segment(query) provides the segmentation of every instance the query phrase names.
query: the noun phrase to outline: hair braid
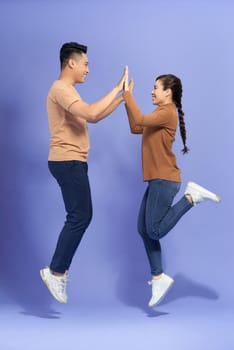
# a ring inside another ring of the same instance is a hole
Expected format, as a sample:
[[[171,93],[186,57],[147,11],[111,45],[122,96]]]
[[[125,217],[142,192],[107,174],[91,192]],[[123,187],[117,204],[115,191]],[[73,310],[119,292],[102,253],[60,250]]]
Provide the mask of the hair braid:
[[[183,112],[181,103],[179,103],[175,101],[178,112],[179,120],[180,134],[183,142],[184,148],[182,149],[182,153],[185,154],[189,152],[189,150],[186,144],[186,131],[184,117],[184,112]]]
[[[179,119],[180,134],[181,136],[184,147],[182,150],[182,153],[185,154],[189,152],[189,150],[186,144],[186,131],[184,117],[184,113],[182,109],[181,99],[182,97],[182,87],[181,80],[174,75],[170,74],[165,74],[167,75],[161,75],[155,79],[161,81],[165,90],[167,89],[171,89],[172,93],[172,99],[175,104],[177,108]]]

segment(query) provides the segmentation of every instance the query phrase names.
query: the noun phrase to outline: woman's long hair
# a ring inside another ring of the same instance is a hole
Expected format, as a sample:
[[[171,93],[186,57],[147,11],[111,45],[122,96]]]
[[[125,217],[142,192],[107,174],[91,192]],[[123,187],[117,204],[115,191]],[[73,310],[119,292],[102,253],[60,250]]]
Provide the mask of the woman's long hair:
[[[161,75],[156,78],[156,82],[158,79],[162,83],[163,87],[164,90],[169,89],[171,89],[172,93],[172,99],[176,106],[178,111],[179,121],[180,133],[184,147],[182,150],[183,155],[184,154],[188,153],[189,150],[186,144],[186,131],[184,117],[184,113],[182,109],[182,105],[181,101],[182,97],[182,84],[180,79],[174,75],[170,74],[165,74],[167,75]]]

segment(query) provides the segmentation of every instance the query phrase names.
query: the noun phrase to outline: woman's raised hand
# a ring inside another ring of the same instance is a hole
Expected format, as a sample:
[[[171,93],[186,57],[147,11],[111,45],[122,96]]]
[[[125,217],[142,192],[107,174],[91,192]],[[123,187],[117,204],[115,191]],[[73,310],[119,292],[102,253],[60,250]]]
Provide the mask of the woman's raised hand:
[[[120,80],[117,85],[117,86],[119,90],[120,91],[125,90],[126,80],[128,83],[128,66],[125,66],[123,74]]]
[[[134,86],[134,82],[132,78],[129,83],[128,89],[129,87],[129,92],[132,94]]]
[[[126,65],[125,72],[125,81],[123,86],[123,90],[125,91],[129,91],[131,93],[133,92],[134,82],[132,79],[129,83],[129,79],[128,68]]]
[[[134,82],[132,79],[129,83],[129,75],[128,66],[125,66],[123,74],[118,84],[117,85],[119,89],[119,91],[129,91],[131,93],[133,92]]]

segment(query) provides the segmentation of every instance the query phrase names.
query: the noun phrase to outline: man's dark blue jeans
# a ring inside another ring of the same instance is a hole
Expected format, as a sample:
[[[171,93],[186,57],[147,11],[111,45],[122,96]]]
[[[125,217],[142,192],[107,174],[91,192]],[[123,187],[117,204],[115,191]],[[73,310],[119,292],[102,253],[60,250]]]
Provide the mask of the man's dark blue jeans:
[[[88,226],[92,218],[92,204],[88,174],[88,164],[85,162],[74,160],[69,161],[49,161],[48,163],[49,169],[51,173],[57,181],[60,187],[62,194],[66,212],[66,220],[63,228],[59,236],[57,244],[50,266],[51,271],[64,274],[69,268],[75,253],[79,245],[84,233]]]

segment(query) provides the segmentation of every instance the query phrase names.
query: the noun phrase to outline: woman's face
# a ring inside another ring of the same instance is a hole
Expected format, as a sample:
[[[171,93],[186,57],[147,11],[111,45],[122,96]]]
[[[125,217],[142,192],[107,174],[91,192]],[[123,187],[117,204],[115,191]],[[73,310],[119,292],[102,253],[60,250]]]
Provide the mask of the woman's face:
[[[164,90],[163,87],[162,83],[160,80],[156,80],[152,91],[151,93],[152,97],[152,103],[155,105],[161,105],[169,103],[170,98],[169,97],[171,96],[170,89]]]

